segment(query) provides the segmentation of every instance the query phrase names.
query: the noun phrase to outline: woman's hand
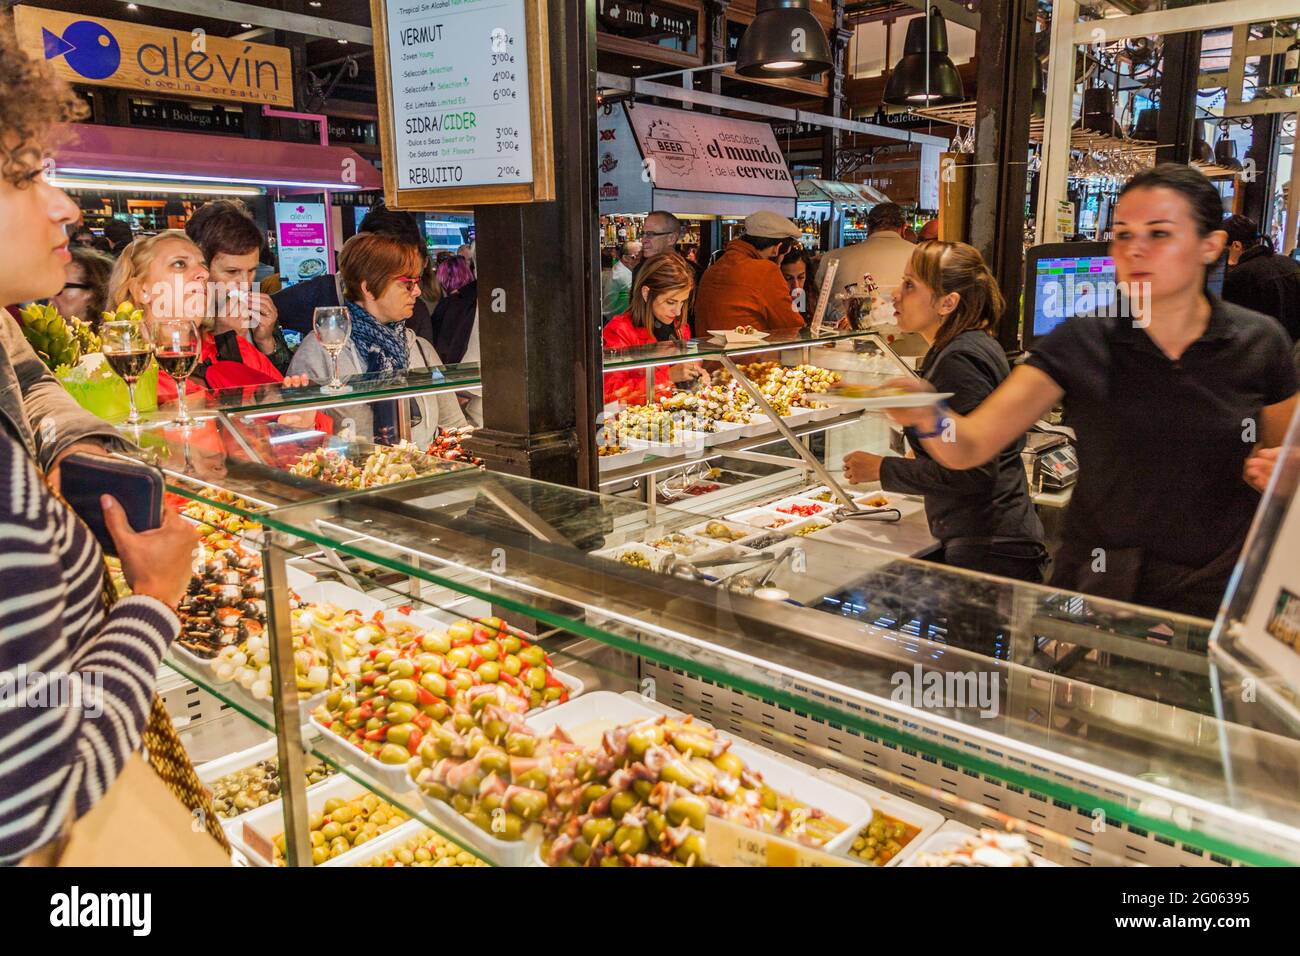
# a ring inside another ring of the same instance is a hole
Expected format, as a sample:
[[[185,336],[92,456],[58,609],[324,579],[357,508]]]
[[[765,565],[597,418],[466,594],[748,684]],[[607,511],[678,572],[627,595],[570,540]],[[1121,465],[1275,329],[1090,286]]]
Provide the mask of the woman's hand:
[[[284,426],[302,429],[311,429],[315,427],[316,411],[306,411],[285,413],[277,418],[277,423]]]
[[[845,456],[843,460],[843,474],[846,481],[851,484],[860,484],[877,481],[880,477],[881,464],[883,460],[881,456],[859,451]]]
[[[311,379],[307,374],[300,375],[286,375],[281,383],[281,388],[292,388],[305,387],[311,384]]]
[[[700,363],[686,363],[669,366],[669,377],[672,382],[682,384],[702,380],[706,381],[711,377]]]
[[[154,597],[174,610],[186,591],[192,574],[192,563],[198,540],[197,529],[170,508],[165,509],[162,525],[158,529],[138,533],[133,531],[123,509],[110,495],[101,495],[101,501],[106,525],[118,552],[126,582],[134,594]]]
[[[1256,450],[1246,461],[1243,470],[1243,477],[1249,485],[1262,493],[1266,488],[1275,469],[1278,457],[1279,448],[1275,447]]]

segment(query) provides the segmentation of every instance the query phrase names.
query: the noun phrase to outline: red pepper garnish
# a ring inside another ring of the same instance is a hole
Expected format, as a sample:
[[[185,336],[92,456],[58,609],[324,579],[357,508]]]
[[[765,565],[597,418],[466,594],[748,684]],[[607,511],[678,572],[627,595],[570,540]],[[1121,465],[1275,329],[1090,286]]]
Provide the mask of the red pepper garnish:
[[[472,670],[476,670],[486,659],[476,652],[472,652],[468,662],[468,669]]]
[[[360,715],[363,720],[367,720],[374,716],[372,704],[368,701],[360,705]]]
[[[545,685],[549,687],[564,687],[565,685],[557,679],[548,671],[546,675]]]
[[[422,741],[423,733],[418,727],[410,733],[408,737],[407,748],[409,753],[414,756],[417,752],[421,739]]]
[[[381,649],[382,648],[377,647],[370,650],[368,656],[370,660],[374,660],[377,656]]]
[[[438,702],[438,698],[425,688],[422,685],[417,688],[417,701],[422,707],[431,704]]]
[[[373,685],[380,673],[376,671],[371,671],[362,675],[361,680],[362,683],[368,685]]]
[[[386,736],[386,728],[378,728],[378,729],[366,732],[363,736],[366,740],[373,741],[378,741],[382,739]]]
[[[414,723],[423,730],[427,730],[431,727],[433,722],[431,717],[427,714],[421,713],[415,716],[412,722]]]
[[[397,609],[400,613],[409,615],[412,611],[412,606],[408,604],[405,604],[398,607]]]
[[[519,686],[520,682],[518,678],[509,674],[502,670],[499,674],[500,680],[504,681],[513,686]]]

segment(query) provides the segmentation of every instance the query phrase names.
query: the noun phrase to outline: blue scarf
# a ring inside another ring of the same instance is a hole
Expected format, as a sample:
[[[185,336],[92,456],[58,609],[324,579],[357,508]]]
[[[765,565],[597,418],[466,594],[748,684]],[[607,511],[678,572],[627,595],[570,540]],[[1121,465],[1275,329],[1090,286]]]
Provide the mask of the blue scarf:
[[[394,372],[405,372],[409,365],[408,341],[405,335],[406,327],[404,321],[387,324],[381,324],[359,304],[348,300],[347,304],[352,320],[351,338],[365,365],[365,371],[371,373]]]

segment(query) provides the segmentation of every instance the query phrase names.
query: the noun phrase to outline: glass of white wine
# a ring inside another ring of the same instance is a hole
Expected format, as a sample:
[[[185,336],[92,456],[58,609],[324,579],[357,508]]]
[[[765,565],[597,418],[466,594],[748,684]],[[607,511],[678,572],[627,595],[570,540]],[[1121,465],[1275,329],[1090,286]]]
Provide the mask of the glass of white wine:
[[[198,327],[193,320],[175,318],[156,320],[152,325],[155,358],[161,368],[175,383],[178,395],[178,414],[172,425],[180,427],[191,427],[195,421],[188,411],[186,392],[187,380],[197,366],[200,351]]]
[[[153,351],[153,345],[145,322],[123,321],[102,322],[99,330],[102,351],[110,367],[127,385],[129,405],[129,415],[126,421],[130,425],[139,425],[141,421],[136,404],[135,384],[148,367]]]
[[[313,311],[313,328],[319,342],[332,359],[332,373],[330,381],[323,387],[324,391],[336,393],[350,391],[350,387],[346,385],[340,380],[338,368],[339,356],[349,341],[351,329],[351,319],[347,307],[319,307]]]

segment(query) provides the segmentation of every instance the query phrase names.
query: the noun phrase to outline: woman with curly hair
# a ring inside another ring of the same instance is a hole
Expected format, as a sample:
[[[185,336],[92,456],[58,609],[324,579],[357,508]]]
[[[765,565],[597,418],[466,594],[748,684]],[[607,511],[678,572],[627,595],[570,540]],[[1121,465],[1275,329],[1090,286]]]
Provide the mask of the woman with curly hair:
[[[188,583],[196,532],[173,511],[156,531],[133,533],[120,505],[107,495],[100,501],[133,594],[106,611],[100,597],[104,554],[89,530],[45,485],[57,482],[58,461],[72,450],[102,454],[119,438],[110,426],[80,409],[38,359],[15,323],[0,312],[0,488],[0,674],[15,706],[0,706],[0,864],[16,862],[56,843],[66,827],[98,803],[140,745],[161,658],[180,630],[175,608]],[[44,180],[42,164],[57,124],[78,118],[84,109],[66,86],[18,47],[9,18],[0,17],[0,305],[54,296],[63,288],[69,255],[66,228],[80,217],[74,202]]]

